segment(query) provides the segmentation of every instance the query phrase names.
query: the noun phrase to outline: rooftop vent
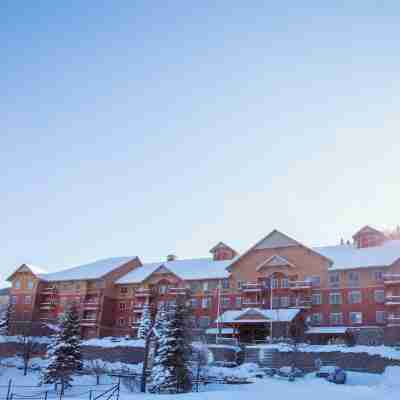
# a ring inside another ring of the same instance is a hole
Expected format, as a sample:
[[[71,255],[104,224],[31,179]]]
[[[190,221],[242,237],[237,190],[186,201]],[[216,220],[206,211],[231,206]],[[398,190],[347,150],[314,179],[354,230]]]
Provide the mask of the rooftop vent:
[[[177,256],[173,254],[169,254],[168,256],[167,254],[167,262],[174,261],[177,259]]]

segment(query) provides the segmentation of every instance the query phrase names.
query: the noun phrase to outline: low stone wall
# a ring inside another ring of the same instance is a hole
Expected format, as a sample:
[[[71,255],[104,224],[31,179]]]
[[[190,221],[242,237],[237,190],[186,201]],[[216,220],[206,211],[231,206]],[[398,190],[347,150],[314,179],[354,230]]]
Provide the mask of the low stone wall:
[[[372,355],[367,353],[357,352],[342,352],[338,351],[326,352],[310,352],[300,351],[296,352],[280,351],[275,350],[269,353],[269,357],[263,353],[263,349],[258,349],[254,346],[246,350],[246,360],[260,364],[261,366],[278,368],[294,364],[307,371],[312,371],[316,370],[316,361],[321,360],[323,365],[336,365],[344,369],[374,373],[381,373],[389,366],[400,366],[400,360],[383,357],[379,355]]]
[[[130,364],[134,364],[141,363],[144,358],[144,347],[118,347],[106,348],[90,346],[83,346],[82,349],[83,358],[86,360],[93,360],[98,359],[109,362],[120,362]]]

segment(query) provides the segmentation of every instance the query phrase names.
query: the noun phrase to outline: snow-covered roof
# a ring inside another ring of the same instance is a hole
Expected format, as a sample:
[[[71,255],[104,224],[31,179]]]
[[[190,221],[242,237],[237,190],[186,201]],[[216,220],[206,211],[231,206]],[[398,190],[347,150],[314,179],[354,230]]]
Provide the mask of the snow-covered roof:
[[[144,264],[119,279],[116,283],[123,284],[140,283],[161,267],[163,267],[184,280],[217,279],[228,278],[230,273],[225,269],[232,263],[232,260],[215,261],[211,258],[201,258],[199,259],[186,259]]]
[[[222,323],[229,323],[240,322],[245,323],[249,322],[254,323],[256,322],[265,323],[265,320],[259,320],[248,318],[246,318],[246,314],[258,314],[266,318],[266,320],[276,322],[289,322],[293,320],[300,311],[299,309],[277,309],[271,310],[256,308],[248,308],[240,310],[229,310],[224,312],[215,322]]]
[[[23,264],[31,270],[34,275],[38,275],[43,274],[47,272],[46,269],[45,269],[41,267],[35,266],[31,264]]]
[[[337,326],[335,327],[311,327],[304,333],[309,334],[344,334],[350,328],[341,326]]]
[[[52,273],[42,274],[39,275],[40,278],[46,281],[61,281],[82,280],[86,280],[99,279],[116,269],[138,257],[121,257],[109,258],[100,260],[90,263],[82,265]]]
[[[344,245],[321,247],[312,248],[313,250],[332,260],[333,264],[328,270],[354,269],[357,268],[379,267],[390,266],[400,258],[400,240],[390,240],[379,246],[361,248],[357,248],[351,245]]]

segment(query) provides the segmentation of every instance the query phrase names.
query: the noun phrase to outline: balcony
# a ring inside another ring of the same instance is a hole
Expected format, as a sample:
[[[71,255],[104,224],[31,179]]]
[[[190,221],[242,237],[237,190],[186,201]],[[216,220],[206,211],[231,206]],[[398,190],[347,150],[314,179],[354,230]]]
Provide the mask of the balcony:
[[[100,301],[98,300],[88,300],[83,303],[83,309],[88,310],[98,310],[100,307]]]
[[[383,276],[385,286],[386,285],[391,285],[400,284],[400,274],[384,274]]]
[[[135,297],[149,297],[153,294],[152,293],[151,289],[145,288],[138,288],[135,293]]]
[[[309,309],[312,307],[312,303],[311,299],[293,299],[290,304],[289,308],[296,308],[305,309]]]
[[[387,326],[400,326],[400,314],[389,314],[387,318]]]
[[[174,288],[168,288],[167,293],[171,295],[187,295],[189,291],[189,289],[184,287],[178,287]]]
[[[52,286],[49,286],[42,289],[41,294],[46,295],[46,294],[49,295],[54,294],[56,291],[57,290],[56,287]]]
[[[310,281],[290,281],[289,284],[290,289],[293,290],[304,290],[311,289],[312,287],[312,282]]]
[[[400,305],[400,295],[387,295],[385,298],[385,305]]]
[[[55,309],[53,308],[57,305],[53,302],[49,301],[45,301],[41,303],[40,304],[40,310],[50,310]]]
[[[95,317],[85,317],[80,321],[80,325],[83,326],[87,326],[92,327],[97,325],[97,318]]]
[[[243,299],[242,302],[242,306],[246,308],[247,307],[258,307],[262,306],[262,301],[257,299]]]
[[[248,282],[246,283],[241,285],[241,288],[242,292],[253,292],[258,293],[256,292],[261,292],[263,288],[263,285],[259,283],[255,282]]]

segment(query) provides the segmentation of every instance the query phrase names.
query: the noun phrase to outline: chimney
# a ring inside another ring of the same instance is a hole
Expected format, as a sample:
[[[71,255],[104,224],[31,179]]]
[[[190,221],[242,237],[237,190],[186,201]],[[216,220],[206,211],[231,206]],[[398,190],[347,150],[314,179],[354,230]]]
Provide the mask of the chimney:
[[[167,262],[174,261],[177,259],[177,256],[173,254],[169,254],[168,256],[167,254]]]

